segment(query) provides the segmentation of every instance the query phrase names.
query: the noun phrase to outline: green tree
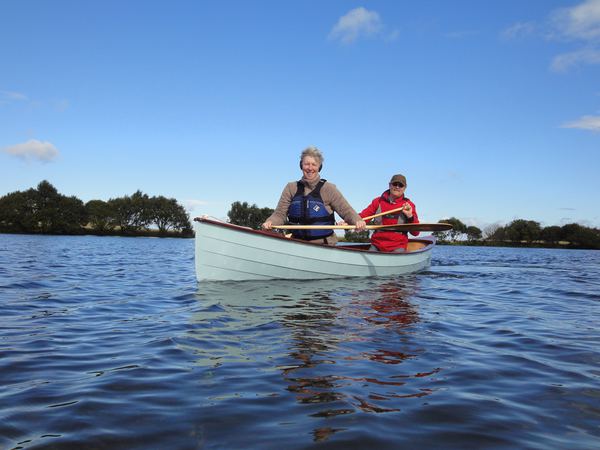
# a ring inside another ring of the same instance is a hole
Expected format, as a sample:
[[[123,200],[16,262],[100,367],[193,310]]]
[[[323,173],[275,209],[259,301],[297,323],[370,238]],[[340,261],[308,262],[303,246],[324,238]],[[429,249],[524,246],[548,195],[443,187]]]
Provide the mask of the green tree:
[[[111,225],[116,228],[122,232],[126,232],[130,231],[130,222],[129,220],[131,204],[131,199],[126,196],[115,198],[110,198],[107,202],[113,213]]]
[[[85,206],[81,200],[74,196],[69,197],[61,195],[58,199],[57,204],[59,211],[55,217],[51,227],[51,232],[59,234],[77,234],[82,232],[82,227],[86,225],[88,221],[87,213],[85,207]]]
[[[113,211],[113,225],[117,227],[124,233],[131,233],[147,229],[148,225],[152,223],[152,215],[149,203],[149,197],[138,189],[132,196],[126,196],[108,200],[108,203]]]
[[[54,186],[45,180],[38,184],[37,189],[35,213],[41,233],[49,233],[53,231],[60,219],[60,211],[59,207],[60,199],[60,195]]]
[[[33,233],[70,234],[81,232],[81,225],[86,223],[86,213],[82,202],[75,197],[67,197],[58,193],[55,187],[45,180],[38,184],[37,189],[30,189],[24,192],[15,192],[3,197],[0,203],[0,228],[6,231]]]
[[[139,230],[146,229],[152,222],[152,214],[148,195],[143,193],[138,189],[131,197],[131,203],[130,218],[131,224],[134,230]]]
[[[541,228],[539,222],[532,221],[530,220],[518,219],[513,221],[508,225],[506,226],[505,231],[506,239],[515,242],[519,242],[524,241],[530,243],[541,238]]]
[[[546,242],[552,244],[557,244],[561,241],[561,237],[562,233],[561,227],[557,226],[550,226],[542,229],[540,235],[541,239]]]
[[[110,204],[102,200],[89,200],[85,206],[89,222],[93,229],[99,232],[106,232],[114,229],[114,213]]]
[[[162,234],[174,229],[184,236],[193,235],[188,213],[173,199],[167,199],[163,196],[150,198],[139,190],[132,195],[111,199],[107,202],[100,200],[92,200],[85,204],[75,196],[68,197],[59,193],[52,184],[45,180],[38,184],[37,189],[30,189],[24,192],[17,191],[0,197],[0,232],[44,233],[59,234],[81,234],[88,223],[95,230],[101,232],[113,231],[114,227],[119,227],[120,233],[131,234],[147,230],[150,225],[156,224]]]
[[[37,192],[31,188],[25,192],[19,191],[10,193],[0,198],[0,231],[8,232],[29,233],[34,233],[38,231],[38,221],[36,211],[36,202]]]
[[[149,214],[151,221],[158,227],[160,234],[165,234],[171,229],[181,232],[191,232],[191,226],[188,214],[182,206],[173,198],[168,199],[162,195],[157,197],[152,197],[148,200]]]
[[[567,241],[571,244],[580,247],[596,249],[600,249],[600,230],[585,227],[575,223],[562,226],[562,239]]]
[[[452,225],[453,227],[450,231],[434,232],[432,234],[442,241],[457,241],[462,235],[467,233],[467,226],[461,221],[454,217],[452,217],[447,219],[439,220],[438,223],[447,223]]]
[[[505,241],[507,240],[506,233],[506,227],[502,226],[497,226],[492,230],[490,230],[490,232],[487,238],[488,241],[493,241],[500,242]]]
[[[475,226],[468,226],[466,229],[467,240],[471,241],[480,240],[482,237],[482,230]]]
[[[259,229],[262,224],[274,211],[273,209],[265,207],[266,208],[260,208],[255,204],[249,206],[247,202],[242,202],[237,201],[232,203],[230,211],[227,213],[230,223],[248,227],[255,229]]]

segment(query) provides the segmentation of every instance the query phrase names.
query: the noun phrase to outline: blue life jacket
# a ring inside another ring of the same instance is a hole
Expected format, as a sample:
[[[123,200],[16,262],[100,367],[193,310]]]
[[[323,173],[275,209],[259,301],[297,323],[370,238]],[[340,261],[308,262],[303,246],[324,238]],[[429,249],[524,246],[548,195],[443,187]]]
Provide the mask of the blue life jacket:
[[[299,225],[335,225],[334,214],[328,212],[319,192],[326,180],[321,179],[313,191],[304,196],[304,191],[305,187],[302,181],[297,181],[297,191],[291,201],[288,211],[288,220],[290,224]],[[334,230],[326,230],[311,229],[309,230],[292,230],[292,234],[294,238],[306,240],[322,239],[332,235]]]

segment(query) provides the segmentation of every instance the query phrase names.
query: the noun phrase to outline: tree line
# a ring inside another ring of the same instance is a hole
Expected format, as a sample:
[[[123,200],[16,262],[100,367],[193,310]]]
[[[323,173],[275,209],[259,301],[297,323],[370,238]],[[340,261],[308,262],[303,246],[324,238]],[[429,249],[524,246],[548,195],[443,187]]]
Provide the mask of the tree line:
[[[189,217],[185,209],[175,199],[162,196],[149,196],[138,190],[130,196],[124,196],[107,200],[91,200],[84,204],[81,200],[74,196],[61,195],[52,184],[45,180],[38,184],[37,188],[31,188],[25,191],[16,191],[0,197],[0,232],[11,233],[76,234],[125,235],[146,235],[191,237],[193,233]]]
[[[471,245],[511,246],[552,247],[590,249],[600,249],[600,229],[583,226],[576,223],[567,224],[562,226],[555,226],[542,227],[540,223],[533,220],[517,219],[504,226],[496,224],[486,227],[483,231],[476,226],[468,226],[456,218],[452,217],[438,221],[453,224],[453,229],[448,231],[431,233],[442,243],[457,243]]]
[[[68,197],[59,193],[52,184],[44,180],[35,188],[10,193],[0,198],[0,232],[11,233],[78,234],[122,235],[147,235],[193,237],[193,232],[189,217],[185,210],[175,199],[162,196],[149,196],[138,190],[132,195],[104,200],[90,200],[85,204],[75,196]],[[433,233],[441,244],[556,247],[600,249],[600,230],[573,223],[561,226],[542,227],[537,221],[518,219],[504,226],[493,224],[482,230],[475,226],[468,226],[454,216],[438,221],[454,225],[452,230]],[[275,211],[270,208],[261,208],[254,204],[235,201],[227,214],[230,223],[257,229]],[[346,229],[344,239],[353,242],[365,242],[369,240],[369,232],[356,232]]]
[[[439,243],[444,244],[505,246],[527,246],[573,248],[600,249],[600,230],[573,223],[561,226],[542,227],[539,222],[530,220],[518,219],[504,226],[496,224],[488,226],[483,230],[475,226],[468,226],[455,217],[439,220],[438,222],[449,223],[453,226],[452,230],[432,233],[437,238]],[[256,204],[250,205],[246,202],[234,202],[228,214],[229,221],[232,223],[257,229],[274,211],[270,208],[259,208]],[[359,232],[346,229],[344,239],[350,242],[366,242],[370,239],[368,231]]]

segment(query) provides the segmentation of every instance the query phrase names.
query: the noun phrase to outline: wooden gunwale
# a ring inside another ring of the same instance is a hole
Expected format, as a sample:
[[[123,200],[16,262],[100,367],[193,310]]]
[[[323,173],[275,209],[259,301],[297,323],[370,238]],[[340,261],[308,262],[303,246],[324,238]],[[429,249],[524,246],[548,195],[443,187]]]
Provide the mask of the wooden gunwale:
[[[310,242],[292,237],[288,238],[278,233],[272,231],[256,230],[250,228],[206,218],[197,217],[193,219],[196,222],[204,222],[208,224],[219,226],[225,228],[229,228],[239,232],[257,235],[273,239],[278,239],[282,240],[286,243],[292,243],[300,245],[307,245],[311,246],[318,245],[322,249],[326,251],[340,251],[363,252],[374,253],[368,250],[369,243],[362,243],[368,248],[355,248],[360,246],[343,244],[335,246],[323,245],[320,243]],[[401,253],[381,253],[388,255],[396,255],[400,256],[409,253],[418,253],[428,251],[430,246],[434,245],[436,240],[424,238],[411,238],[409,241],[409,246],[415,247],[415,244],[421,244],[422,248],[411,249],[407,252]]]

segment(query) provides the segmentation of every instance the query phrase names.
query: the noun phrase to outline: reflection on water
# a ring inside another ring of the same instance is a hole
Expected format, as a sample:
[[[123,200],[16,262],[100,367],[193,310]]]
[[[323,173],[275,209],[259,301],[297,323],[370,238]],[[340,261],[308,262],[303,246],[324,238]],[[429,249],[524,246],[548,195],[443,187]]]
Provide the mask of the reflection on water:
[[[377,327],[382,327],[400,334],[411,324],[418,321],[417,310],[406,300],[414,293],[415,287],[409,278],[388,282],[371,282],[369,288],[342,290],[345,302],[336,302],[335,298],[324,295],[314,298],[301,298],[297,307],[303,311],[284,315],[283,324],[290,329],[295,349],[289,355],[298,361],[297,365],[283,369],[284,379],[289,382],[288,390],[295,392],[299,403],[323,404],[323,409],[310,415],[317,417],[325,417],[353,413],[357,409],[367,412],[391,412],[399,409],[382,406],[391,396],[400,397],[391,388],[404,386],[406,381],[379,379],[370,375],[379,371],[368,367],[368,361],[385,364],[400,364],[404,359],[418,357],[409,350],[410,345],[399,337],[396,341],[381,342]],[[385,392],[377,393],[377,388],[385,387]],[[322,435],[315,431],[315,436]]]
[[[382,280],[326,280],[314,282],[290,282],[207,283],[198,287],[197,300],[205,303],[202,311],[193,315],[184,347],[196,355],[196,363],[217,369],[211,376],[218,378],[218,368],[232,364],[248,364],[254,367],[275,367],[281,374],[280,391],[269,394],[276,396],[291,394],[300,409],[297,413],[316,420],[357,413],[386,413],[399,411],[402,399],[420,398],[432,393],[435,389],[426,382],[441,370],[418,360],[426,350],[421,341],[414,339],[419,320],[418,306],[409,300],[419,292],[419,277],[409,276]],[[311,432],[315,440],[323,440],[344,428],[326,427],[317,420]],[[232,398],[240,393],[231,392],[220,394],[219,399]],[[221,386],[231,385],[227,380],[221,380]],[[312,423],[303,419],[308,427]]]

